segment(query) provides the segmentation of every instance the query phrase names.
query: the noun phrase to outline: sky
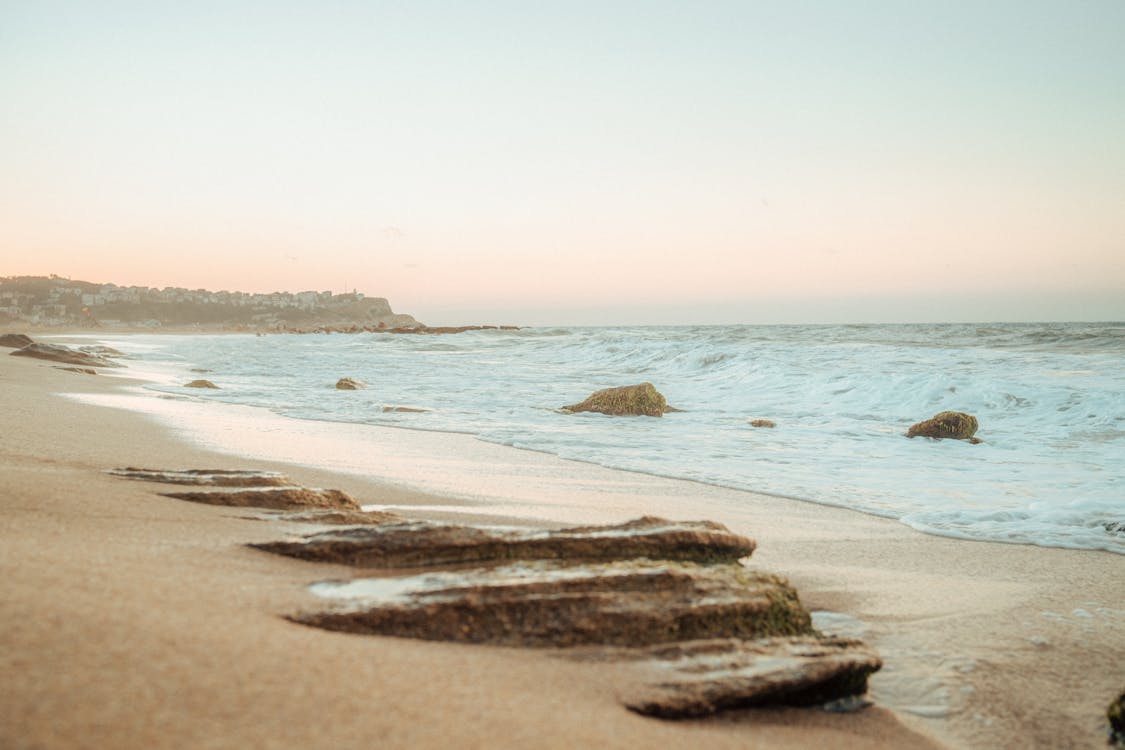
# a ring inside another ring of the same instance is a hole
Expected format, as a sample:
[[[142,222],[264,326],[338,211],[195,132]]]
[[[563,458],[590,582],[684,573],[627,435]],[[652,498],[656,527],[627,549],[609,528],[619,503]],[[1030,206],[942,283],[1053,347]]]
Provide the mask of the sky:
[[[129,2],[0,0],[0,275],[58,275],[91,281],[259,292],[358,289],[430,324],[494,322],[526,325],[1053,320],[1125,320],[1125,2],[1118,0],[935,2],[882,1],[410,2]]]

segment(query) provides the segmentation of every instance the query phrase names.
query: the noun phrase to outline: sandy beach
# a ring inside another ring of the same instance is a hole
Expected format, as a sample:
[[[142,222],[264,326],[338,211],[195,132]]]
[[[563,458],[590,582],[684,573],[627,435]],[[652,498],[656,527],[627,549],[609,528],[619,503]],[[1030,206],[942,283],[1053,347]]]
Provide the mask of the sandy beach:
[[[205,450],[145,415],[74,401],[60,393],[114,394],[125,379],[68,372],[0,350],[0,405],[4,425],[0,464],[0,564],[4,565],[0,601],[0,745],[13,748],[220,747],[696,747],[1096,747],[1104,742],[1104,708],[1125,682],[1125,555],[946,539],[924,535],[893,521],[829,507],[582,465],[582,487],[547,483],[560,458],[519,456],[540,479],[522,484],[502,472],[481,495],[526,493],[525,504],[534,505],[536,492],[641,493],[656,505],[671,496],[691,496],[695,507],[735,494],[743,510],[734,529],[759,543],[749,564],[788,576],[811,611],[830,611],[880,651],[887,666],[872,681],[873,708],[848,715],[805,709],[745,710],[706,720],[671,722],[637,716],[620,705],[620,676],[613,664],[577,663],[536,651],[335,634],[287,622],[282,616],[310,605],[309,583],[355,575],[348,569],[281,558],[245,546],[310,531],[306,526],[249,518],[245,511],[189,503],[156,495],[159,486],[109,477],[104,470],[121,466],[279,469],[306,486],[340,488],[367,505],[391,506],[417,517],[449,517],[434,507],[458,504],[439,492],[403,488],[412,464],[401,456],[387,476],[374,477],[254,458],[254,445],[243,445],[240,455]],[[466,460],[496,460],[522,452],[485,445]]]

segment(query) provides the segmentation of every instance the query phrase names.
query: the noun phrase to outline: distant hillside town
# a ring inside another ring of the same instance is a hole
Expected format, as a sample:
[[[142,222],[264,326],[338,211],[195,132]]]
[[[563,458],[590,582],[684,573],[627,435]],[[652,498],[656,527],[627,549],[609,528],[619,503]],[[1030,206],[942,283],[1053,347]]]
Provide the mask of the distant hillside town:
[[[260,294],[174,287],[157,288],[85,282],[53,275],[0,277],[0,323],[17,322],[39,327],[213,328],[237,330],[300,330],[366,328],[410,328],[422,326],[412,316],[394,313],[386,299],[366,296],[359,292],[336,294],[330,291],[279,292]]]

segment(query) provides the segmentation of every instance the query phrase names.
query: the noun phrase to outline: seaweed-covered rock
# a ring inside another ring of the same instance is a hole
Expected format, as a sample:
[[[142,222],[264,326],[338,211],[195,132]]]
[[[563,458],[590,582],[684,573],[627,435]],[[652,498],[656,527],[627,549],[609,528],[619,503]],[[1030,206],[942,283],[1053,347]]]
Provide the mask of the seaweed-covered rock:
[[[10,353],[14,356],[23,356],[37,358],[69,364],[90,367],[123,367],[121,364],[109,359],[61,345],[38,343],[33,343]]]
[[[333,489],[316,489],[300,487],[269,487],[248,489],[160,493],[164,496],[201,503],[233,507],[248,507],[287,510],[310,509],[316,508],[333,509],[360,510],[359,504],[345,492]]]
[[[9,333],[0,335],[0,347],[16,348],[18,349],[23,348],[35,342],[29,336],[22,334]]]
[[[1115,700],[1111,702],[1107,709],[1106,714],[1110,736],[1110,741],[1121,747],[1125,747],[1125,690],[1122,691]]]
[[[651,516],[613,526],[576,527],[545,531],[532,529],[504,530],[423,522],[410,522],[328,532],[313,535],[302,541],[285,541],[255,544],[255,548],[309,560],[374,568],[398,568],[518,560],[623,560],[640,558],[708,563],[733,562],[750,555],[755,547],[754,542],[712,522],[673,522]]]
[[[625,702],[629,709],[645,715],[674,719],[706,716],[723,710],[773,704],[813,705],[865,695],[869,675],[882,667],[882,661],[875,652],[857,640],[803,635],[752,640],[718,639],[655,646],[645,649],[623,649],[607,657],[639,662],[633,668],[641,672],[640,687],[626,693]]]
[[[335,386],[336,389],[341,390],[358,390],[365,389],[366,385],[364,382],[347,377],[338,380]]]
[[[292,617],[294,621],[335,631],[514,646],[563,647],[591,644],[641,646],[674,641],[722,637],[747,639],[786,635],[813,635],[811,620],[795,592],[784,579],[735,565],[701,566],[689,563],[631,561],[573,566],[550,562],[527,562],[490,569],[425,574],[396,578],[361,579],[317,584],[313,592],[336,603],[329,610]]]
[[[944,411],[927,420],[914,424],[908,429],[906,436],[910,438],[917,437],[943,438],[972,440],[979,426],[977,418],[965,413],[953,411]]]
[[[219,387],[209,380],[203,379],[197,379],[184,384],[184,387],[210,389],[219,389]]]
[[[756,418],[749,421],[750,426],[757,428],[775,428],[776,424],[774,421],[762,418]]]
[[[292,486],[293,482],[280,472],[248,470],[201,469],[181,470],[151,469],[132,467],[109,469],[107,473],[118,477],[146,481],[186,485],[238,487]]]
[[[580,403],[562,407],[563,411],[575,413],[582,412],[596,412],[614,416],[641,415],[659,417],[669,410],[664,396],[658,392],[651,383],[646,382],[637,385],[623,386],[604,389],[597,391]]]

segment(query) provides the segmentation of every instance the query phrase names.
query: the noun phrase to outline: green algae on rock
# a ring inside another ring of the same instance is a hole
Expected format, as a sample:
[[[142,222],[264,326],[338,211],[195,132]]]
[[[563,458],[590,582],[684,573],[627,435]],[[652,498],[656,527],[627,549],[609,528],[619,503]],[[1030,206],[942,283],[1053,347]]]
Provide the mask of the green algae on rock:
[[[958,439],[974,441],[974,436],[979,426],[977,418],[967,413],[952,411],[943,411],[931,418],[915,424],[908,429],[906,436],[910,438],[919,437]]]
[[[585,412],[596,412],[614,416],[622,416],[641,415],[659,417],[669,411],[679,411],[668,407],[664,396],[658,392],[651,383],[645,382],[637,385],[623,386],[603,389],[595,392],[582,402],[577,404],[561,407],[561,411],[574,413]]]

